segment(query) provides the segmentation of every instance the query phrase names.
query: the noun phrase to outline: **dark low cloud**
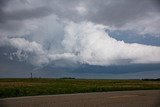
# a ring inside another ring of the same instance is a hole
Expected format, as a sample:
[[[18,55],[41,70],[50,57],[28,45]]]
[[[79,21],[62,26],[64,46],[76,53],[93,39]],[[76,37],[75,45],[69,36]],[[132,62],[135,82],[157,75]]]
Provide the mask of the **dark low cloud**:
[[[3,17],[6,15],[4,15],[5,13],[3,11],[3,7],[7,6],[5,5],[10,1],[8,0],[0,0],[0,17],[1,15],[0,19],[0,23],[4,22],[3,21]]]
[[[59,1],[61,0],[47,1],[43,2],[40,0],[39,3],[45,3],[43,5],[39,4],[39,7],[31,7],[27,9],[23,9],[9,13],[3,12],[3,8],[8,5],[5,5],[10,3],[9,0],[1,0],[0,4],[1,12],[1,22],[10,19],[20,20],[24,19],[33,18],[43,17],[53,13],[57,15],[62,18],[66,18],[77,21],[84,20],[90,20],[94,22],[105,24],[118,25],[122,25],[130,21],[143,16],[150,12],[157,12],[159,8],[159,0],[117,0],[90,0],[67,0]],[[78,10],[76,10],[76,7],[81,7],[85,9],[86,9],[87,14],[83,15],[78,14]],[[19,1],[23,6],[24,4],[25,3],[20,0]],[[32,6],[32,2],[29,2],[29,4],[27,4]]]
[[[115,65],[106,67],[105,66],[89,65],[82,65],[77,68],[74,70],[73,71],[73,72],[78,73],[84,73],[99,74],[118,74],[133,73],[141,72],[152,71],[160,71],[160,64],[135,64],[131,65],[127,65],[113,66]]]
[[[110,3],[105,5],[104,1],[101,3],[94,2],[94,4],[90,6],[91,9],[88,18],[95,22],[99,23],[112,25],[121,26],[137,18],[145,16],[148,12],[153,12],[157,10],[157,9],[154,5],[153,1],[151,0],[117,0],[112,0],[114,1],[110,1]],[[94,12],[94,8],[98,9],[97,10],[97,12]]]
[[[38,18],[45,17],[51,14],[52,13],[52,9],[51,8],[43,7],[37,7],[39,8],[29,9],[19,10],[17,11],[5,13],[3,14],[0,20],[4,23],[6,21],[11,20],[15,20],[19,21],[24,20],[35,18]]]
[[[55,14],[62,18],[67,18],[72,20],[77,21],[87,20],[92,21],[96,23],[106,24],[108,25],[121,26],[131,21],[142,17],[147,16],[148,13],[157,12],[158,12],[159,6],[158,0],[117,0],[85,0],[79,1],[81,0],[75,1],[69,0],[66,0],[62,1],[56,1],[51,3],[54,7],[53,9]],[[75,9],[78,7],[82,8],[81,9],[80,12],[83,8],[87,10],[82,11],[87,13],[85,14],[79,14],[79,11]]]
[[[153,2],[159,12],[160,12],[160,0],[153,0]]]
[[[0,6],[2,7],[6,6],[6,4],[11,0],[0,0]]]
[[[7,26],[11,26],[6,22],[15,20],[21,22],[18,24],[22,25],[24,23],[23,20],[28,20],[46,17],[52,14],[56,15],[60,18],[70,20],[77,22],[86,20],[89,21],[96,23],[104,24],[109,26],[122,27],[127,24],[137,20],[147,20],[152,19],[159,16],[160,3],[159,0],[107,0],[62,0],[64,1],[59,0],[49,1],[50,0],[45,1],[39,0],[32,1],[28,0],[29,1],[17,0],[15,2],[18,3],[19,4],[12,4],[14,3],[14,1],[13,1],[7,0],[1,0],[0,3],[0,28],[3,29]],[[153,26],[149,29],[155,29],[155,27],[158,27],[157,22],[159,22],[159,19],[154,19],[158,21],[151,23],[157,23],[149,26]],[[149,25],[146,25],[143,21],[142,26],[145,30],[144,26],[146,27]],[[14,7],[16,7],[16,8],[17,9],[10,10]],[[17,22],[14,27],[18,27]],[[17,7],[25,7],[23,8],[17,8]],[[140,23],[136,21],[135,24]],[[5,11],[8,9],[10,11]]]
[[[15,20],[19,21],[24,20],[35,18],[38,18],[45,17],[53,13],[52,9],[46,6],[33,7],[29,8],[20,9],[8,11],[5,11],[5,9],[7,6],[7,4],[10,4],[9,0],[1,0],[0,5],[0,15],[1,15],[0,19],[0,23],[6,23],[6,22],[11,20]],[[21,0],[21,2],[19,1],[23,7],[23,3]]]

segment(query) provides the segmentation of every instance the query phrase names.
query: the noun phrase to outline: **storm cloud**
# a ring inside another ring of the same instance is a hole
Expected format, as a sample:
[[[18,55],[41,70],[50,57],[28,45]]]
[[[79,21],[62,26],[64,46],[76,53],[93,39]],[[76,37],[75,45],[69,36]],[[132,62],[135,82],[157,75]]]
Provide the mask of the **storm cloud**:
[[[26,62],[35,66],[42,67],[47,65],[58,66],[68,66],[69,64],[59,63],[62,61],[67,61],[74,65],[79,64],[99,65],[104,66],[114,65],[135,64],[142,63],[140,64],[160,63],[160,47],[158,46],[147,45],[135,43],[125,43],[124,41],[120,41],[113,38],[109,35],[108,31],[132,31],[137,33],[142,36],[145,34],[152,36],[156,35],[157,39],[160,39],[160,13],[159,2],[156,0],[99,0],[51,0],[13,0],[0,0],[0,47],[8,47],[13,48],[16,50],[8,54],[4,50],[0,50],[0,52],[6,54],[4,55],[12,60],[16,57],[21,61],[26,61]]]

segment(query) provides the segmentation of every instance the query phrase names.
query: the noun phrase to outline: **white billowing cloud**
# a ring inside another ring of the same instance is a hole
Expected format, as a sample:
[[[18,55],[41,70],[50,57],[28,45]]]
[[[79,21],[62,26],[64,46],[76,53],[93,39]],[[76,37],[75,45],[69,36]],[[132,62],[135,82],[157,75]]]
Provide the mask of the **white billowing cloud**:
[[[48,58],[46,57],[46,53],[43,49],[41,44],[39,44],[36,42],[35,41],[31,42],[26,40],[27,39],[21,38],[1,38],[0,42],[0,46],[8,46],[16,48],[18,51],[13,53],[12,55],[16,55],[20,60],[26,60],[30,63],[37,66],[41,66],[41,65],[49,62]]]
[[[74,53],[77,57],[78,61],[82,63],[86,63],[96,65],[104,65],[119,64],[123,64],[126,60],[130,61],[126,63],[159,63],[160,61],[160,56],[159,58],[160,52],[160,47],[143,45],[134,43],[134,44],[125,43],[122,41],[118,41],[108,35],[105,30],[105,29],[109,27],[102,25],[97,25],[90,22],[84,22],[76,24],[76,23],[71,22],[65,29],[65,35],[64,39],[62,43],[65,48],[66,52]]]
[[[31,39],[31,40],[26,39],[22,37],[21,38],[17,37],[13,38],[5,37],[1,37],[0,40],[0,47],[3,46],[10,46],[16,48],[18,51],[12,54],[15,55],[21,60],[23,59],[36,66],[42,66],[53,62],[55,63],[60,60],[62,61],[65,60],[69,61],[72,63],[78,63],[94,65],[100,65],[105,66],[117,64],[121,65],[121,64],[144,63],[160,63],[160,47],[145,45],[134,43],[125,43],[122,41],[118,41],[115,39],[110,37],[106,31],[106,29],[111,29],[107,26],[99,24],[95,24],[91,22],[84,22],[76,23],[68,21],[69,22],[65,22],[66,26],[63,28],[61,25],[61,30],[64,30],[64,35],[57,33],[54,30],[52,33],[52,29],[43,28],[40,23],[39,25],[36,29],[36,30],[31,32],[33,35]],[[55,21],[52,26],[52,24],[47,24],[47,23],[51,23],[49,19],[48,22],[44,23],[44,24],[50,28],[55,25]],[[43,19],[41,21],[43,24]],[[41,32],[39,33],[34,33],[36,32]],[[54,32],[55,32],[56,35],[54,35]],[[56,38],[60,37],[60,39]],[[62,65],[65,66],[65,64]],[[40,34],[42,33],[43,35]],[[48,36],[45,35],[50,35]]]
[[[39,67],[42,67],[49,64],[49,66],[68,67],[75,67],[80,64],[100,65],[105,66],[117,64],[119,65],[123,64],[142,63],[160,63],[160,47],[138,44],[124,43],[123,41],[119,41],[109,36],[106,29],[111,30],[133,30],[133,32],[137,31],[141,34],[148,34],[159,37],[160,31],[160,15],[158,11],[159,7],[154,6],[154,1],[142,0],[143,1],[123,0],[118,1],[116,0],[71,0],[46,0],[48,1],[40,0],[2,0],[0,7],[0,53],[2,53],[11,60],[18,59]]]
[[[50,63],[50,62],[54,62],[54,61],[56,62],[58,60],[69,60],[73,62],[76,62],[75,58],[76,59],[74,54],[72,53],[60,53],[58,54],[55,52],[54,51],[45,49],[43,46],[35,41],[31,41],[33,42],[27,40],[23,38],[1,38],[0,41],[0,47],[7,46],[17,49],[17,51],[12,53],[4,53],[5,56],[8,56],[9,59],[12,60],[14,59],[12,58],[16,56],[19,60],[20,61],[26,61],[32,64],[32,65],[44,67],[42,66]],[[60,64],[59,66],[61,66]]]

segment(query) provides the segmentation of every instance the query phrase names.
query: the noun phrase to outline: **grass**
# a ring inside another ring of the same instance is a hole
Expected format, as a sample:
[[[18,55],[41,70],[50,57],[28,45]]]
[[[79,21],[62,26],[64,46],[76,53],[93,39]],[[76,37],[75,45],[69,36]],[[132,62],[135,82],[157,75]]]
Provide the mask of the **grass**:
[[[71,93],[77,93],[96,92],[100,92],[115,91],[119,91],[138,90],[160,90],[160,81],[156,81],[148,80],[147,81],[143,80],[96,80],[76,79],[56,79],[36,78],[32,78],[34,79],[28,78],[20,78],[12,79],[6,78],[4,79],[0,79],[0,98],[13,97],[27,96],[44,95],[66,94]]]

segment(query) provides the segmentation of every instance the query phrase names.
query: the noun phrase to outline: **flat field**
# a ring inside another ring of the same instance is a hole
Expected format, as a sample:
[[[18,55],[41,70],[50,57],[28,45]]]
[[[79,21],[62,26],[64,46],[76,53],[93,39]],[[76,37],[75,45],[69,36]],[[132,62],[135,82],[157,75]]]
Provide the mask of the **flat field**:
[[[143,80],[97,80],[77,79],[57,79],[37,78],[2,78],[0,80],[0,98],[14,97],[27,96],[46,95],[64,94],[75,93],[79,93],[98,92],[119,91],[139,90],[160,90],[160,81],[156,81],[148,80],[147,81]]]

